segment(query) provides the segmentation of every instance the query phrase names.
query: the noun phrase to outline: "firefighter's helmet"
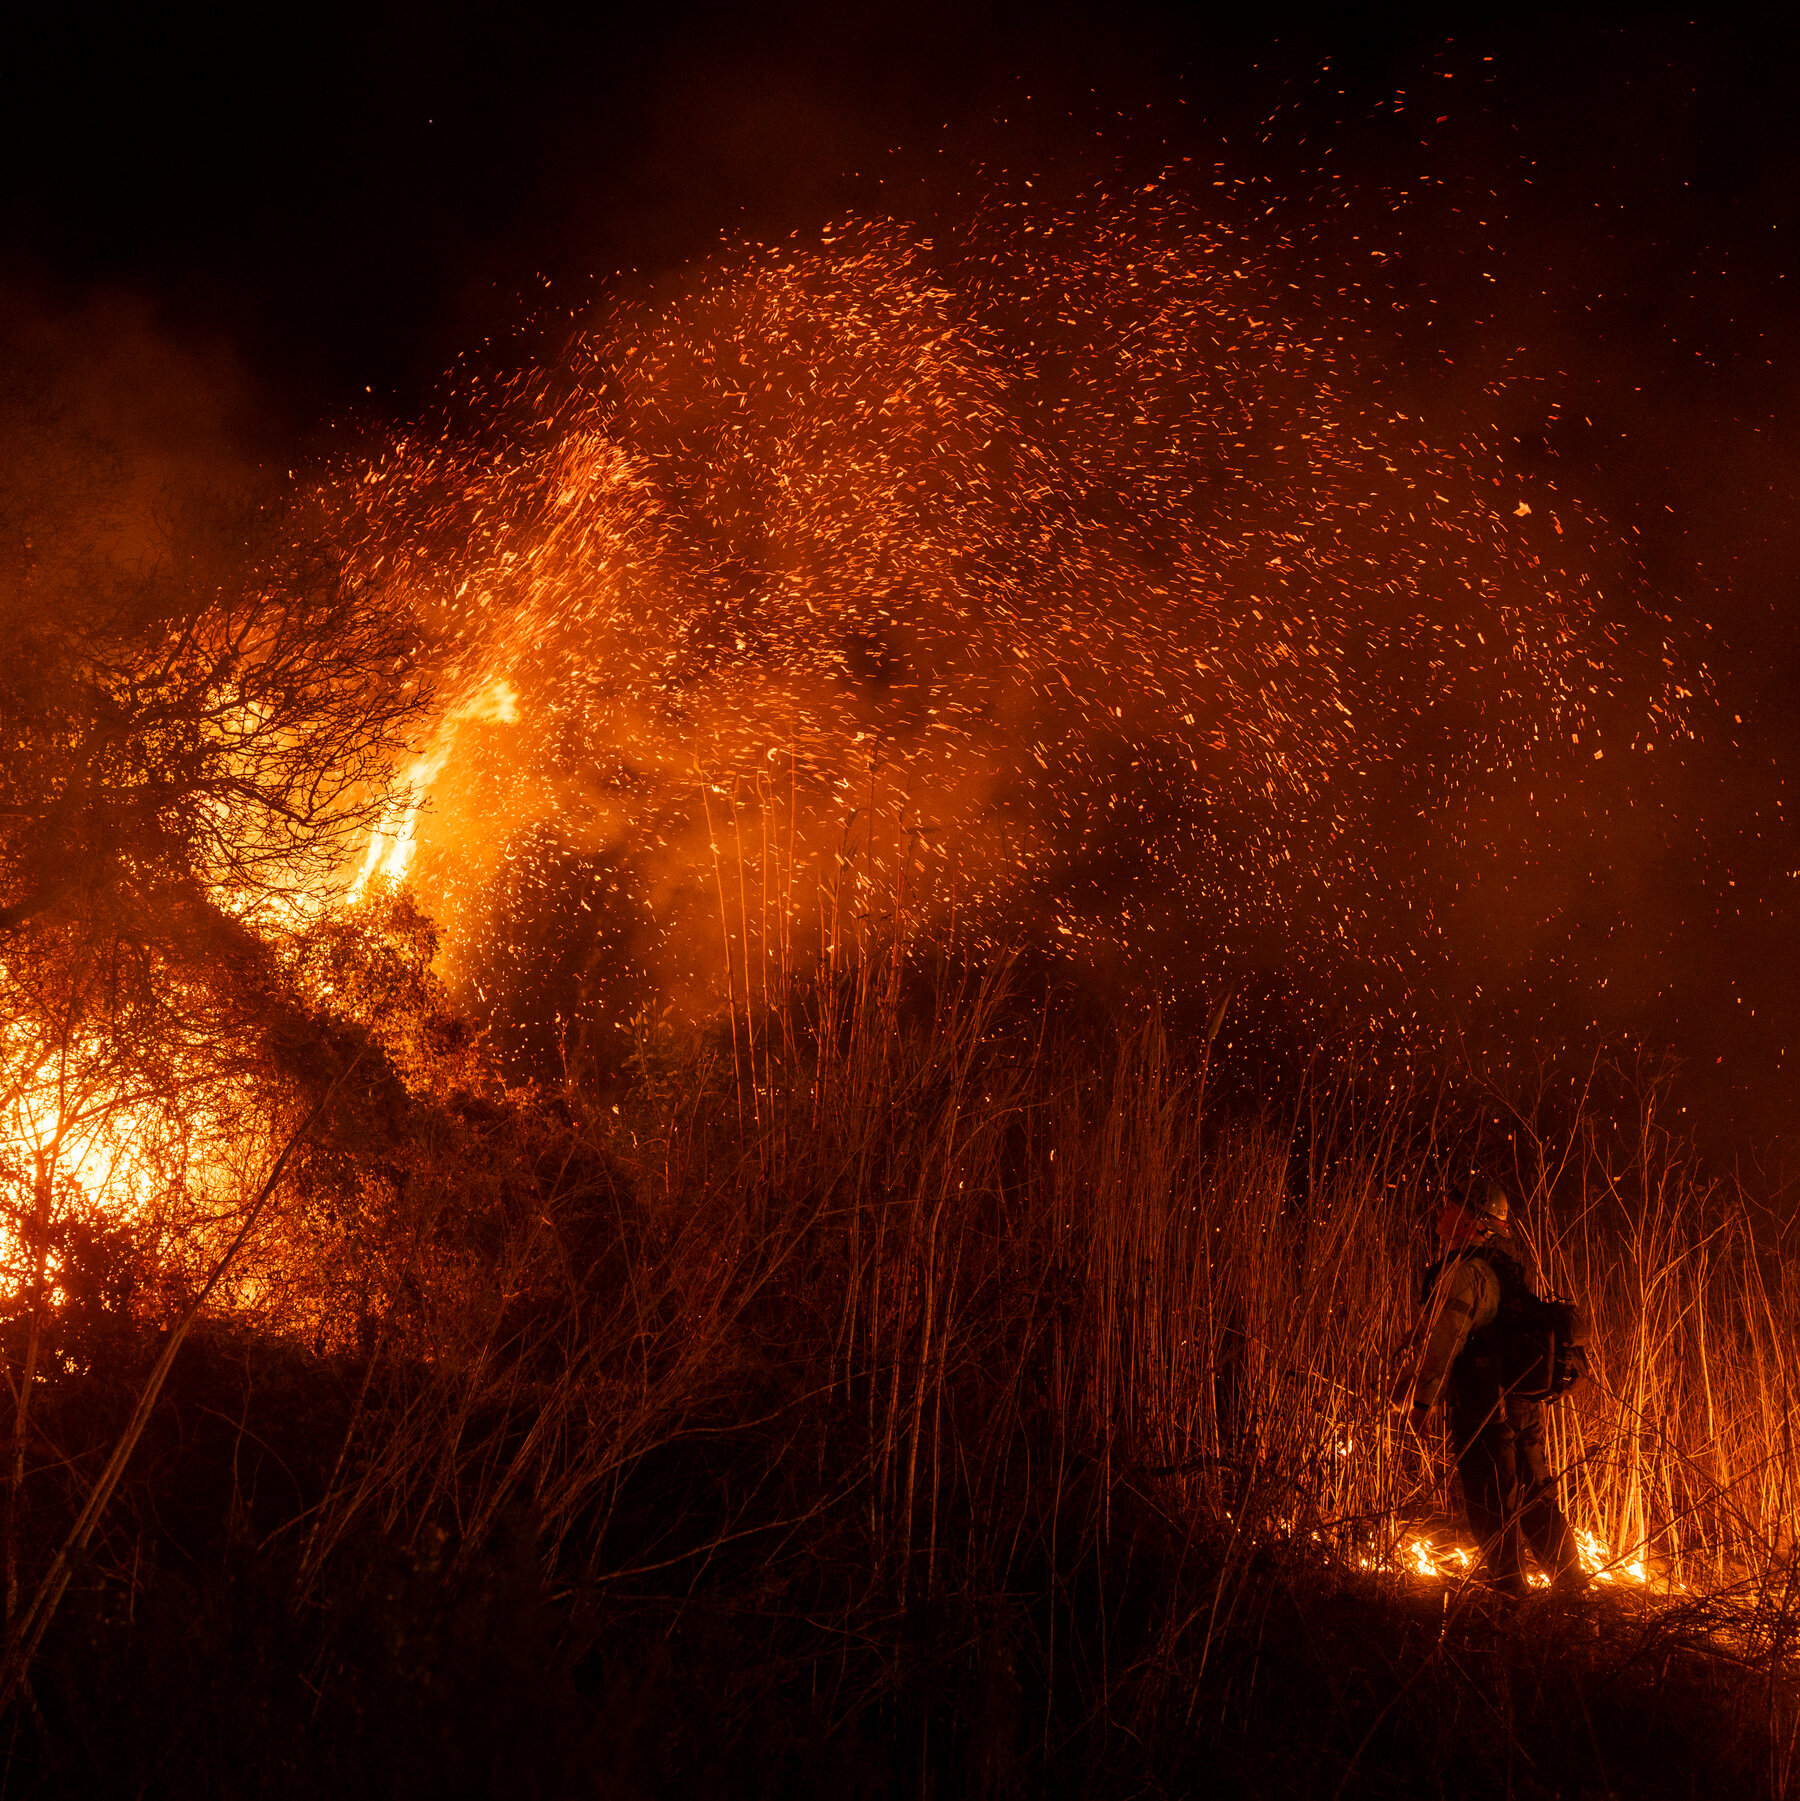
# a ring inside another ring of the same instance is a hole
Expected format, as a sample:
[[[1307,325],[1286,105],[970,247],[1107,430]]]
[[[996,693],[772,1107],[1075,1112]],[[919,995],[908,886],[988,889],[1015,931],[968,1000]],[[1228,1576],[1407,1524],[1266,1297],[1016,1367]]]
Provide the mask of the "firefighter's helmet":
[[[1466,1184],[1459,1198],[1463,1209],[1488,1223],[1492,1228],[1504,1230],[1509,1223],[1510,1209],[1506,1188],[1499,1179],[1486,1175],[1477,1175]]]

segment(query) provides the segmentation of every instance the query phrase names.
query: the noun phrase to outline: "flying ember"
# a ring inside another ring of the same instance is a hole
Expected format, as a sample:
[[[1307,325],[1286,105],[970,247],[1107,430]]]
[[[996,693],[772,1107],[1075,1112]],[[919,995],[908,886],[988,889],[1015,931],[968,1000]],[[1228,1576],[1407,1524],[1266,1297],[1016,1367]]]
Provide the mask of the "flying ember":
[[[1093,979],[1171,995],[1237,983],[1384,1038],[1431,1030],[1471,991],[1502,989],[1542,947],[1562,903],[1533,861],[1577,825],[1606,752],[1629,759],[1682,734],[1699,675],[1642,649],[1645,614],[1599,526],[1457,422],[1427,425],[1345,355],[1342,320],[1319,317],[1286,284],[1287,246],[1253,247],[1152,193],[1060,210],[998,197],[957,241],[935,244],[886,222],[845,224],[815,247],[736,245],[669,294],[608,304],[537,367],[460,383],[437,428],[398,435],[328,497],[351,558],[415,606],[431,635],[446,710],[352,884],[410,873],[447,934],[444,972],[541,1059],[554,1021],[601,1046],[653,995],[696,1015],[759,992],[771,963],[869,934],[1039,945]]]

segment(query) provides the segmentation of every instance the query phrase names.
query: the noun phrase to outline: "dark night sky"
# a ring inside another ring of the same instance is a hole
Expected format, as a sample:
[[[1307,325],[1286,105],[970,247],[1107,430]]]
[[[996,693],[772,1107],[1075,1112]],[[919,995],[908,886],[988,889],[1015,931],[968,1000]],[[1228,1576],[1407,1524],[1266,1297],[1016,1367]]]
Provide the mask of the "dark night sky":
[[[853,209],[931,222],[989,165],[1049,175],[1224,162],[1325,272],[1349,235],[1390,247],[1389,290],[1366,315],[1367,353],[1423,394],[1472,408],[1499,373],[1538,377],[1526,412],[1512,387],[1491,415],[1525,460],[1551,458],[1639,548],[1646,578],[1710,644],[1732,730],[1693,759],[1694,806],[1716,822],[1696,866],[1667,872],[1676,927],[1667,994],[1603,1025],[1649,1028],[1715,1080],[1694,1090],[1735,1133],[1783,1133],[1800,1049],[1792,928],[1800,846],[1774,807],[1800,751],[1796,571],[1800,569],[1800,172],[1792,82],[1796,35],[1776,12],[1390,10],[1346,24],[1332,15],[1110,6],[657,7],[559,14],[523,6],[373,4],[266,11],[45,15],[13,40],[0,235],[10,317],[152,334],[202,371],[226,410],[212,452],[272,465],[295,460],[326,419],[371,404],[402,418],[425,399],[457,351],[515,328],[524,310],[629,269],[654,273],[705,255],[725,231],[781,236]]]

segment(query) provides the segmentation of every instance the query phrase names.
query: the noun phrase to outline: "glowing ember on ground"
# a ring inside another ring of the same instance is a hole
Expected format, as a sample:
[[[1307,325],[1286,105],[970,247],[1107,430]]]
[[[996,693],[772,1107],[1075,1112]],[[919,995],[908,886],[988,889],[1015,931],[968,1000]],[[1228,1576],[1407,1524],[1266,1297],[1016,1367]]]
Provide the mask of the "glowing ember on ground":
[[[1400,1570],[1432,1580],[1459,1580],[1477,1567],[1474,1553],[1468,1546],[1438,1535],[1417,1534],[1403,1541],[1396,1556]],[[1626,1559],[1615,1559],[1606,1544],[1590,1530],[1577,1527],[1575,1534],[1583,1572],[1590,1580],[1609,1585],[1625,1583],[1644,1586],[1650,1579],[1642,1553]],[[1549,1576],[1533,1572],[1527,1578],[1533,1587],[1549,1587]]]

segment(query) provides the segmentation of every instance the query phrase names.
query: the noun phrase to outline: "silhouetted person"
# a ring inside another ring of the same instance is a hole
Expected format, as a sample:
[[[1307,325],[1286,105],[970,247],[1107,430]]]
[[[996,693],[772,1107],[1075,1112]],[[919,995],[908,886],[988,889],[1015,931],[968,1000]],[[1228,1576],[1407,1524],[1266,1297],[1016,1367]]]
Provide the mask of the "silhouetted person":
[[[1479,1177],[1466,1192],[1443,1207],[1436,1224],[1443,1253],[1424,1278],[1424,1340],[1396,1389],[1394,1404],[1422,1428],[1433,1406],[1443,1399],[1470,1526],[1481,1547],[1488,1580],[1497,1591],[1516,1597],[1527,1593],[1524,1551],[1528,1545],[1559,1590],[1579,1587],[1582,1580],[1575,1539],[1560,1509],[1545,1457],[1542,1401],[1521,1395],[1507,1374],[1518,1367],[1515,1338],[1522,1309],[1533,1304],[1525,1273],[1512,1252],[1506,1191],[1498,1181]]]

